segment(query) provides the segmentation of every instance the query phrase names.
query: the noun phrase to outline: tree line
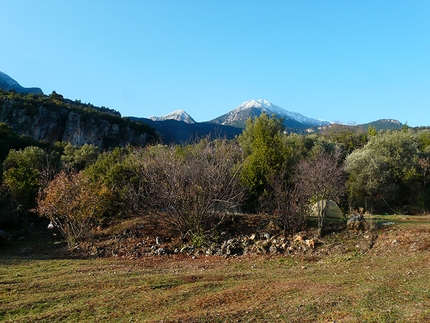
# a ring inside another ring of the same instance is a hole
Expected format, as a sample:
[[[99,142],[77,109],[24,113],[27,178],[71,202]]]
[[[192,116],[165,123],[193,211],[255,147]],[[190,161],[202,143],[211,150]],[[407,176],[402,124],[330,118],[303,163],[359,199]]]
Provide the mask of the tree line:
[[[33,214],[48,218],[60,231],[71,245],[88,238],[96,227],[134,216],[141,216],[182,237],[204,240],[219,233],[219,228],[236,212],[271,214],[286,234],[292,234],[304,228],[310,207],[320,200],[332,200],[338,203],[346,214],[360,208],[371,213],[420,213],[428,211],[430,204],[430,132],[426,129],[413,129],[405,126],[402,130],[377,132],[372,126],[366,131],[342,125],[333,125],[320,134],[297,135],[287,133],[280,118],[263,114],[247,121],[244,131],[234,140],[205,138],[187,145],[153,145],[145,147],[130,147],[101,151],[97,147],[87,144],[77,148],[65,142],[42,146],[33,145],[12,147],[7,154],[3,152],[0,200],[3,208],[12,211],[7,214],[12,218],[22,214]],[[0,141],[11,137],[11,130],[4,124],[0,124]],[[322,210],[317,215],[318,230],[322,233],[326,213]]]

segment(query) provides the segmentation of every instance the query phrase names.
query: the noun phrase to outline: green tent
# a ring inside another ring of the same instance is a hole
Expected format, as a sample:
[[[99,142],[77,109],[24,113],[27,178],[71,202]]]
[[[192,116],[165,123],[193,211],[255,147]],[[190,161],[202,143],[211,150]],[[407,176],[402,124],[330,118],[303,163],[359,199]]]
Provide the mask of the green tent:
[[[314,216],[317,217],[326,207],[326,217],[337,218],[344,218],[344,216],[338,205],[333,201],[331,200],[320,200],[312,206],[310,214],[310,216]]]

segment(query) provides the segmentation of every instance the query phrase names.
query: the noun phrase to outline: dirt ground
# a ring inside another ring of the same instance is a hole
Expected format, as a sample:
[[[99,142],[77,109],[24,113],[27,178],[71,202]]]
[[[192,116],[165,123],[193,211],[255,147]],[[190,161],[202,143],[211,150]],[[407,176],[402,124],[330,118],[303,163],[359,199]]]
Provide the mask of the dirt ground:
[[[58,231],[48,229],[46,221],[40,221],[36,224],[29,223],[27,228],[8,232],[8,240],[0,243],[0,257],[35,258],[39,259],[113,257],[137,260],[150,263],[155,266],[159,263],[185,261],[193,259],[193,264],[198,263],[198,259],[202,259],[206,263],[217,263],[221,261],[231,261],[239,257],[263,257],[286,256],[316,261],[324,257],[344,254],[352,252],[357,253],[385,253],[389,252],[406,253],[430,249],[430,215],[413,216],[369,217],[368,222],[372,221],[371,229],[366,231],[347,231],[345,222],[336,221],[332,222],[328,221],[322,237],[317,237],[317,230],[311,226],[293,236],[284,238],[289,240],[292,246],[287,254],[251,254],[227,257],[208,256],[198,252],[194,253],[170,253],[162,255],[154,255],[152,247],[156,244],[156,238],[162,236],[163,246],[170,250],[177,249],[186,242],[155,229],[144,221],[137,218],[128,220],[112,227],[97,231],[91,240],[71,248],[68,247],[65,241]],[[270,218],[254,215],[239,224],[233,223],[227,228],[226,239],[239,236],[249,236],[271,225]],[[283,237],[282,231],[272,226],[271,236]],[[303,243],[307,239],[312,239],[315,244],[311,248]],[[136,257],[136,246],[143,243],[145,246]],[[106,250],[103,254],[93,254],[95,248]],[[302,240],[298,242],[293,241],[298,235]]]

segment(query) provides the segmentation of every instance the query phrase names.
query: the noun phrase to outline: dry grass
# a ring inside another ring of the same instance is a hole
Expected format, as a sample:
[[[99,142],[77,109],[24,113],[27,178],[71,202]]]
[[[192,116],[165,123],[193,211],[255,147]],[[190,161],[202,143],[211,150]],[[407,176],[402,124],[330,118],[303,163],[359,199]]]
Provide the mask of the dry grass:
[[[397,224],[380,227],[372,249],[364,250],[360,244],[366,239],[366,233],[354,235],[339,232],[326,236],[313,254],[278,257],[243,257],[233,258],[199,257],[149,257],[131,260],[117,258],[99,259],[71,259],[43,257],[20,257],[9,254],[0,256],[0,321],[11,322],[246,322],[430,322],[430,217],[423,217],[418,219],[388,218]]]

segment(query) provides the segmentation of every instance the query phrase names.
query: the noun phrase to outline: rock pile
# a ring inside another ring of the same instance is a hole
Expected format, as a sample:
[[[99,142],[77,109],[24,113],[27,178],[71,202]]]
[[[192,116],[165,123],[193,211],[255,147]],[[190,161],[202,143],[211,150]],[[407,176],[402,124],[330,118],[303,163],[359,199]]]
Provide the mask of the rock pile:
[[[220,256],[224,257],[248,255],[277,255],[311,251],[315,248],[316,241],[312,239],[304,239],[301,235],[297,235],[293,238],[288,238],[281,235],[272,235],[266,232],[229,237],[217,242],[208,242],[201,246],[194,245],[190,242],[181,244],[175,243],[171,241],[165,242],[159,237],[155,238],[140,236],[137,231],[131,230],[126,230],[123,234],[117,235],[115,240],[103,245],[99,244],[91,246],[89,252],[92,256],[126,256],[137,257],[153,255],[159,256],[164,255],[180,254],[191,256]]]

